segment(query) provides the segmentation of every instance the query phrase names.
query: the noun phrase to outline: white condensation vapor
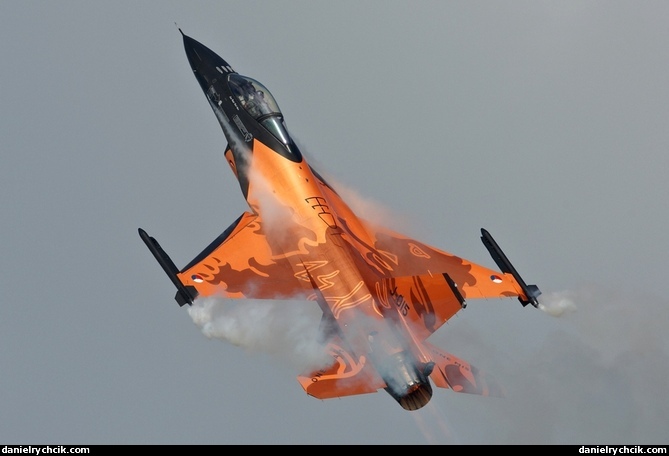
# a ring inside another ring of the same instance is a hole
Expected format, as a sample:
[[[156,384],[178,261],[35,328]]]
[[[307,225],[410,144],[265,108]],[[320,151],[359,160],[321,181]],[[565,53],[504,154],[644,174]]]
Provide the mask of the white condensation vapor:
[[[545,294],[542,294],[539,300],[539,309],[552,316],[559,317],[571,312],[578,310],[574,301],[575,297],[573,292],[569,291],[561,291],[559,292],[553,292]]]
[[[320,310],[314,302],[308,301],[229,299],[205,297],[196,299],[188,311],[193,321],[206,337],[223,340],[252,352],[263,353],[278,357],[294,366],[301,371],[323,366],[329,359],[318,339],[318,332],[320,317]]]

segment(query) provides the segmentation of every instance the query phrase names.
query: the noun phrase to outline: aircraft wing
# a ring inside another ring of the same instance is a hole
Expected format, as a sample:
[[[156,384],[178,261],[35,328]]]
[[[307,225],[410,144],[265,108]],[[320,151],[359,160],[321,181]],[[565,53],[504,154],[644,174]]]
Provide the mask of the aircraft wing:
[[[272,250],[263,231],[263,223],[260,216],[245,211],[232,225],[176,275],[178,279],[186,288],[194,287],[199,296],[219,296],[230,298],[276,299],[304,297],[311,287],[307,277],[306,281],[296,277],[292,268],[285,256],[279,257]]]
[[[463,299],[518,297],[524,306],[528,303],[538,305],[535,298],[541,293],[534,285],[526,285],[487,231],[482,229],[482,240],[498,265],[502,272],[488,268],[421,242],[382,226],[357,217],[335,190],[323,177],[313,170],[336,213],[339,215],[339,222],[352,237],[358,241],[358,249],[366,262],[387,277],[437,276],[443,274],[448,276],[448,280],[454,282]],[[371,254],[372,247],[377,253]]]
[[[394,277],[411,276],[428,274],[433,275],[447,274],[457,286],[464,299],[517,297],[523,295],[523,290],[511,273],[505,273],[491,269],[468,260],[438,249],[388,229],[370,224],[368,230],[373,233],[375,238],[374,247],[388,259],[387,263],[393,270],[389,273]]]

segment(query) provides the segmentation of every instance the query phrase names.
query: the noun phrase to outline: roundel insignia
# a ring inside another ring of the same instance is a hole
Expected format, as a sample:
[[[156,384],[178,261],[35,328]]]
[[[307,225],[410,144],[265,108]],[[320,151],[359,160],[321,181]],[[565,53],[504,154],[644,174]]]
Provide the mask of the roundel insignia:
[[[502,283],[502,278],[500,276],[496,275],[491,275],[490,278],[494,283]]]

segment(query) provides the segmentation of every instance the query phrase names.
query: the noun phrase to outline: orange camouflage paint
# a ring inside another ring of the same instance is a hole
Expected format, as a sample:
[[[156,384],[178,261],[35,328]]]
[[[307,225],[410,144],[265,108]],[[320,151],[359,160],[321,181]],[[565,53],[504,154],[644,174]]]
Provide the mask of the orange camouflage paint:
[[[487,268],[359,217],[327,182],[306,161],[288,133],[275,100],[261,83],[236,73],[228,63],[202,44],[183,34],[186,52],[194,74],[214,111],[228,142],[224,155],[250,208],[186,266],[178,270],[156,240],[140,229],[140,235],[177,288],[177,301],[181,306],[200,297],[307,300],[317,302],[323,313],[321,338],[323,349],[331,361],[312,371],[299,374],[297,379],[308,395],[323,399],[369,393],[384,389],[407,411],[424,407],[432,396],[431,384],[454,391],[484,395],[501,395],[503,390],[486,375],[467,362],[432,345],[426,339],[466,305],[468,299],[517,297],[523,304],[537,305],[538,287],[526,284],[485,229],[481,238],[501,270]]]

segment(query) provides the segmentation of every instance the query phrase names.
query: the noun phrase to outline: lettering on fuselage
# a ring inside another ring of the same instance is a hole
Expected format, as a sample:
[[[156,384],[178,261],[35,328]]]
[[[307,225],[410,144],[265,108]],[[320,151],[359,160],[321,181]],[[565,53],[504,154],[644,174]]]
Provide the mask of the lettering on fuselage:
[[[238,111],[240,111],[240,108],[234,96],[230,96],[228,97],[230,101],[236,109]]]
[[[330,228],[337,228],[337,224],[333,215],[330,211],[325,198],[314,196],[316,197],[311,197],[305,198],[306,202],[311,204],[312,209],[316,210],[320,219]]]
[[[235,124],[240,131],[243,137],[246,142],[250,142],[253,138],[252,134],[248,131],[238,115],[233,116],[233,120]]]
[[[209,87],[207,93],[207,97],[210,104],[217,118],[222,125],[225,123],[230,123],[222,107],[222,101],[219,94],[216,91],[213,85]]]
[[[397,287],[396,287],[390,291],[390,295],[394,298],[395,305],[403,316],[407,316],[410,308],[409,303],[404,299],[403,295],[397,294]]]

